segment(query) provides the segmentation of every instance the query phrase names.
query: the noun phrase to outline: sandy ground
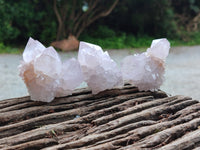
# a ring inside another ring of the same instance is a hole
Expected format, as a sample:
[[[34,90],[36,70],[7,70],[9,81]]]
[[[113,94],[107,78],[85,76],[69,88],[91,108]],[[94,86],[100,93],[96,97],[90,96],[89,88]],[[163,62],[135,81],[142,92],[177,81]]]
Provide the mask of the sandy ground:
[[[175,47],[170,49],[170,54],[167,59],[166,66],[166,72],[165,76],[166,80],[160,89],[171,95],[183,95],[190,96],[194,99],[200,100],[200,46],[193,46],[191,47]],[[17,68],[22,57],[21,55],[2,54],[0,57],[0,100],[5,99],[24,96],[28,94],[26,87],[21,79],[18,75],[19,73]],[[133,54],[134,50],[109,50],[109,53],[114,60],[119,64],[124,57],[128,55]],[[77,57],[77,52],[70,52],[68,53],[60,53],[62,60],[72,57]]]

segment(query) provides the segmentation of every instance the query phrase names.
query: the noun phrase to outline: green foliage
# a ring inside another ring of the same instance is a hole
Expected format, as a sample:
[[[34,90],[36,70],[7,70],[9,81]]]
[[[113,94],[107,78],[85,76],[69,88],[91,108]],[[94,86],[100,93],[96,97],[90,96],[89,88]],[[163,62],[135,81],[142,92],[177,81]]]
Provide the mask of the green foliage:
[[[0,42],[2,42],[8,44],[24,44],[29,37],[31,36],[36,38],[43,42],[47,43],[50,42],[55,39],[56,31],[56,21],[54,18],[54,13],[53,13],[51,8],[50,7],[46,7],[46,3],[43,3],[46,1],[30,0],[31,1],[23,0],[18,1],[12,0],[0,0],[0,15],[1,13],[0,22],[0,27],[1,25],[0,34]]]
[[[2,43],[0,43],[0,54],[10,53],[13,54],[17,54],[22,53],[23,50],[18,48],[13,48],[9,46],[6,46]]]
[[[106,38],[115,37],[116,35],[115,31],[104,25],[103,27],[103,25],[99,25],[97,28],[97,29],[89,31],[88,29],[89,33],[89,35],[90,35],[95,38]]]
[[[122,31],[127,33],[128,34],[132,34],[136,36],[145,35],[152,37],[158,38],[159,37],[177,38],[178,34],[177,33],[177,25],[176,23],[174,11],[169,0],[122,0],[124,1],[120,1],[120,2],[114,10],[112,14],[104,19],[100,20],[95,24],[92,26],[97,26],[97,24],[104,24],[112,28],[116,31]]]
[[[101,26],[101,25],[96,28],[92,29],[86,33],[88,34],[84,33],[80,38],[80,40],[96,44],[101,46],[102,48],[107,49],[116,49],[131,48],[148,47],[151,43],[153,38],[146,36],[136,37],[130,34],[128,35],[124,32],[116,32],[106,26]]]
[[[87,32],[87,35],[85,32],[80,38],[80,40],[87,42],[93,43],[99,45],[104,49],[116,49],[135,48],[140,48],[144,47],[145,48],[150,46],[153,39],[155,39],[155,37],[151,37],[147,35],[141,35],[135,36],[131,34],[127,34],[124,32],[118,32],[118,33],[111,29],[106,26],[102,26],[96,28],[94,28]],[[190,32],[192,33],[185,32],[185,37],[187,37],[188,38],[184,41],[180,39],[176,38],[168,38],[171,44],[171,46],[179,46],[183,45],[188,46],[195,45],[199,45],[200,41],[200,32]],[[101,33],[106,31],[110,31],[106,33],[111,33],[113,34],[109,34],[101,35],[103,34]],[[103,31],[103,27],[106,29],[104,30]],[[163,37],[159,37],[157,38],[161,38]]]
[[[140,36],[134,37],[136,36],[130,35],[129,34],[126,38],[126,42],[124,42],[132,48],[147,47],[149,47],[153,39],[153,38],[146,35]]]
[[[87,28],[80,37],[79,40],[82,40],[100,45],[104,48],[117,48],[115,49],[128,48],[149,47],[153,39],[167,37],[170,41],[172,46],[183,45],[194,45],[200,43],[200,35],[199,30],[195,32],[187,32],[186,27],[187,23],[198,14],[200,10],[200,0],[124,0],[119,2],[117,6],[109,16],[99,20],[95,23]],[[12,52],[16,53],[20,49],[15,49],[4,45],[14,45],[18,46],[26,44],[28,38],[31,36],[36,39],[47,45],[56,39],[56,36],[58,25],[53,9],[53,0],[22,0],[18,1],[14,0],[0,0],[0,53]],[[73,23],[69,21],[71,19],[66,19],[67,24],[66,25],[70,32],[73,31],[74,25]],[[82,8],[83,4],[83,0],[77,0],[76,12]],[[63,0],[57,1],[59,7],[64,7],[65,1]],[[68,16],[73,6],[67,5],[66,10]],[[106,7],[111,1],[104,0],[102,3],[106,2]],[[74,0],[68,0],[69,4],[73,4]],[[177,18],[178,14],[182,18]]]
[[[2,42],[8,40],[12,40],[16,38],[19,35],[20,31],[13,27],[12,23],[11,19],[12,21],[13,16],[12,16],[14,13],[14,8],[10,9],[11,6],[3,0],[0,0],[0,15],[1,13],[0,22],[0,28],[1,26],[0,35],[0,42]],[[2,45],[1,46],[2,48]]]
[[[56,35],[56,31],[57,27],[56,28],[56,23],[55,21],[51,21],[50,23],[50,20],[48,24],[48,22],[44,22],[43,27],[44,25],[44,28],[41,32],[40,36],[39,37],[41,42],[47,44],[48,44],[54,40],[55,40]]]
[[[153,38],[147,37],[137,38],[132,35],[126,36],[126,34],[122,34],[124,35],[114,37],[112,38],[97,38],[89,37],[89,36],[84,38],[84,41],[92,43],[99,45],[104,49],[117,49],[134,48],[146,47],[150,46],[151,43]]]
[[[200,32],[189,32],[191,33],[186,33],[187,35],[186,34],[187,39],[185,40],[188,40],[184,42],[185,44],[183,45],[190,45],[188,46],[195,45],[199,45],[200,43]]]

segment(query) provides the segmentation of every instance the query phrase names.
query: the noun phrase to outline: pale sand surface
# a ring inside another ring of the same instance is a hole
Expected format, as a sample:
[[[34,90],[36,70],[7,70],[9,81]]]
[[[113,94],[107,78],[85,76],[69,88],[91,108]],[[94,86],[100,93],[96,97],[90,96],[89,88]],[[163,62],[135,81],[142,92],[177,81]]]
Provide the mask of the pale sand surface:
[[[175,47],[170,49],[170,54],[167,58],[166,65],[166,72],[165,77],[166,79],[161,89],[169,94],[174,95],[183,95],[190,96],[194,99],[200,100],[200,46],[191,46],[189,47]],[[0,100],[5,99],[24,96],[28,95],[26,87],[21,79],[18,75],[19,74],[17,66],[18,66],[20,61],[23,57],[21,55],[1,54],[0,57]],[[128,55],[133,54],[134,50],[109,50],[110,56],[119,64],[124,57]],[[77,52],[70,52],[66,53],[60,53],[63,60],[72,57],[77,57]]]

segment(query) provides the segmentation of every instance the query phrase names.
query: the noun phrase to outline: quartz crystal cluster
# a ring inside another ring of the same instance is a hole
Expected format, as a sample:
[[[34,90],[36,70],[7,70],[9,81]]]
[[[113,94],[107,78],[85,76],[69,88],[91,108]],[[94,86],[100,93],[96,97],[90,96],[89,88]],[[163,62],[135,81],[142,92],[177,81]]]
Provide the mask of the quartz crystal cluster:
[[[96,45],[84,42],[80,42],[78,57],[78,62],[79,60],[83,73],[84,77],[84,81],[86,81],[88,85],[92,90],[93,95],[94,94],[99,93],[99,92],[104,90],[109,89],[116,87],[123,86],[123,83],[122,74],[116,63],[112,60],[107,52],[103,52],[102,48]]]
[[[147,49],[147,51],[141,54],[136,54],[131,56],[127,56],[122,63],[122,70],[119,69],[116,63],[112,60],[107,52],[103,52],[102,48],[97,45],[92,44],[84,42],[80,42],[78,56],[78,60],[72,58],[62,63],[60,58],[58,54],[53,47],[46,48],[38,41],[30,38],[27,44],[23,53],[23,60],[19,66],[20,74],[25,83],[27,87],[32,100],[46,102],[50,102],[56,97],[66,96],[72,94],[73,90],[78,86],[79,86],[84,80],[91,89],[93,94],[98,93],[107,89],[111,89],[115,87],[123,86],[123,82],[127,82],[132,84],[136,86],[141,90],[149,90],[153,91],[158,89],[161,85],[163,81],[163,76],[165,69],[165,60],[168,55],[170,47],[170,44],[167,39],[161,39],[153,40],[151,47]]]
[[[125,57],[122,63],[122,69],[123,77],[124,81],[134,85],[138,87],[139,90],[143,90],[145,91],[149,90],[153,91],[156,90],[162,85],[164,77],[165,65],[165,60],[168,55],[170,47],[170,44],[167,39],[156,39],[158,40],[153,40],[151,47],[147,49],[147,51],[141,54],[137,54],[130,56]]]
[[[81,69],[78,61],[73,58],[69,60],[62,63],[60,58],[58,54],[53,47],[46,48],[38,41],[30,38],[27,44],[23,53],[23,60],[19,66],[20,74],[25,83],[27,87],[32,100],[38,101],[49,102],[53,100],[56,97],[64,96],[72,94],[72,91],[83,81],[83,77]]]

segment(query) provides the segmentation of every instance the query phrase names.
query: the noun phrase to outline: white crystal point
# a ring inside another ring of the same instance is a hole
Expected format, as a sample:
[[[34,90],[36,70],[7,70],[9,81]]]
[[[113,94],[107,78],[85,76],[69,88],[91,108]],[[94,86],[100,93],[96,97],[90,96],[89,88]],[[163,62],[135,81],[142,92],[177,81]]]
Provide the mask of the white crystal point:
[[[23,59],[25,62],[29,62],[35,59],[36,56],[40,54],[45,50],[45,46],[42,45],[39,41],[35,40],[30,37],[23,53]]]
[[[148,54],[163,60],[165,60],[169,53],[170,45],[169,41],[165,38],[161,38],[163,39],[157,39],[152,41],[151,47],[147,49],[147,52]]]
[[[74,89],[80,85],[83,81],[83,77],[80,65],[78,61],[74,58],[73,58],[69,60],[64,62],[62,66],[62,68],[59,81],[60,83],[57,89],[57,92],[56,97],[65,96],[67,93],[67,95],[71,95]]]
[[[162,39],[160,40],[156,40],[152,42],[152,47],[147,50],[147,52],[140,54],[125,57],[122,63],[122,69],[123,77],[124,81],[134,85],[141,91],[145,91],[149,90],[154,91],[158,89],[162,84],[164,80],[165,65],[164,63],[168,53],[169,53],[169,43],[166,39]],[[164,49],[163,51],[158,49],[160,48]]]
[[[55,93],[58,83],[57,79],[58,80],[61,69],[62,64],[60,59],[57,53],[54,49],[55,48],[51,47],[43,49],[43,46],[42,47],[40,42],[35,42],[33,47],[31,46],[26,47],[24,52],[25,54],[23,58],[24,58],[24,62],[20,65],[20,75],[23,79],[28,89],[29,95],[30,93],[31,100],[37,101],[50,102],[54,99],[56,93]],[[27,62],[26,58],[30,59],[30,56],[34,56],[32,60]],[[42,49],[34,49],[35,47],[39,48],[40,46]],[[33,41],[35,40],[30,39],[27,45],[29,45],[30,40]],[[34,48],[32,49],[27,49],[29,48]]]
[[[34,63],[34,70],[36,74],[44,74],[50,76],[52,78],[56,78],[54,79],[58,78],[61,72],[62,64],[61,60],[58,54],[54,48],[53,47],[49,47],[44,50],[46,51],[43,51],[40,55],[35,58]]]
[[[123,86],[123,83],[122,74],[116,63],[111,59],[107,52],[103,52],[102,48],[100,46],[84,42],[80,42],[79,50],[78,55],[78,60],[80,63],[83,73],[84,79],[92,90],[93,95],[94,94],[98,93],[107,89],[111,89],[118,86]]]
[[[20,65],[19,67],[20,75],[24,81],[28,89],[28,91],[31,97],[31,100],[37,101],[50,102],[56,97],[54,96],[66,96],[72,93],[70,92],[75,88],[81,83],[83,79],[81,71],[80,66],[77,60],[73,59],[70,60],[62,64],[61,60],[58,54],[53,47],[50,47],[46,48],[39,42],[30,38],[23,54],[23,60]]]

